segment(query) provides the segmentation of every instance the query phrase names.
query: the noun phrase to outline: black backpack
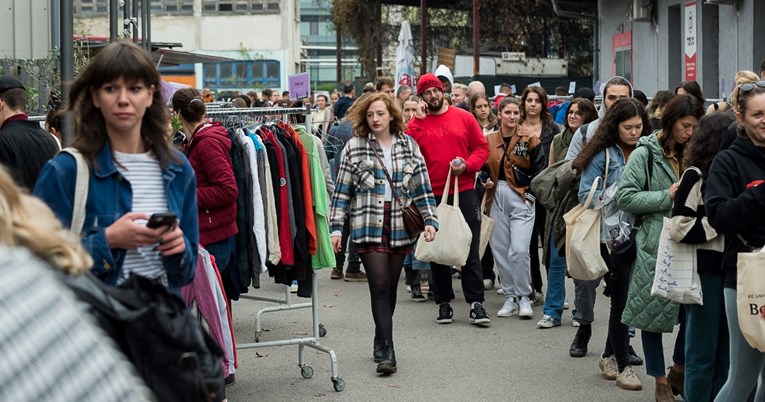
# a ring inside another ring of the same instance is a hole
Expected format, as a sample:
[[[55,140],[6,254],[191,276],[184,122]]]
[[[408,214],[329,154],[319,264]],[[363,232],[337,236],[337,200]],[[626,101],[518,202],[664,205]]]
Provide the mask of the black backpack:
[[[147,385],[152,390],[159,401],[207,402],[224,400],[224,380],[222,362],[223,352],[212,337],[203,330],[200,324],[188,310],[182,298],[171,292],[159,281],[133,275],[117,287],[107,285],[88,272],[80,276],[65,275],[64,281],[79,299],[84,302],[100,327],[114,340],[118,347],[132,363]]]

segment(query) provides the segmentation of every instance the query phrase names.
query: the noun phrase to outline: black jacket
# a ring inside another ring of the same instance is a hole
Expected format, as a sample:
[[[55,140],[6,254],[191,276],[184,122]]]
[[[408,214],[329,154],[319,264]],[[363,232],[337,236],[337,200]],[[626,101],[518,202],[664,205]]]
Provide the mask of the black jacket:
[[[704,199],[710,224],[720,233],[726,235],[726,242],[723,257],[723,269],[726,273],[725,287],[736,288],[737,252],[750,252],[752,247],[762,247],[765,243],[765,147],[756,147],[748,137],[738,137],[727,150],[720,152],[713,161],[706,184]]]
[[[0,163],[8,168],[16,183],[30,190],[34,188],[38,176],[46,162],[58,153],[59,149],[58,144],[51,134],[42,129],[38,123],[25,120],[11,120],[0,132]]]
[[[352,105],[354,101],[351,97],[345,96],[341,96],[338,100],[335,105],[333,111],[336,119],[338,120],[342,119],[347,111]]]

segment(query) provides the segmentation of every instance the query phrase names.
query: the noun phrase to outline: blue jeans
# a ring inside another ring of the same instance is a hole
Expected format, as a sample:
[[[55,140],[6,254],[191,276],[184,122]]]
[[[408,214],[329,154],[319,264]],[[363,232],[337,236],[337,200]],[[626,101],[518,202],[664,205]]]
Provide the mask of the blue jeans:
[[[723,292],[723,285],[724,277],[718,273],[700,272],[700,279],[703,296],[703,305],[690,304],[685,305],[686,313],[686,362],[684,378],[685,386],[685,393],[684,398],[689,401],[696,401],[707,402],[712,401],[722,387],[727,378],[729,365],[728,334],[727,323],[725,317],[725,306]]]
[[[547,281],[547,293],[543,310],[543,314],[551,316],[560,322],[563,310],[563,306],[565,299],[565,276],[567,267],[565,257],[560,256],[554,242],[554,222],[550,231],[549,248],[549,252],[550,258]]]
[[[648,375],[654,377],[661,377],[666,376],[666,370],[663,345],[662,340],[662,333],[641,330],[641,336],[645,357],[646,370]],[[673,357],[673,363],[683,366],[685,365],[684,350],[684,323],[681,323],[681,328],[675,343]]]
[[[737,294],[736,289],[725,288],[724,291],[725,309],[727,316],[730,346],[730,368],[727,380],[717,396],[714,402],[729,402],[746,401],[749,395],[756,385],[765,364],[765,353],[751,347],[743,336],[738,323]]]
[[[213,243],[203,247],[215,258],[215,262],[219,272],[225,271],[236,248],[236,236],[231,236],[230,238]]]

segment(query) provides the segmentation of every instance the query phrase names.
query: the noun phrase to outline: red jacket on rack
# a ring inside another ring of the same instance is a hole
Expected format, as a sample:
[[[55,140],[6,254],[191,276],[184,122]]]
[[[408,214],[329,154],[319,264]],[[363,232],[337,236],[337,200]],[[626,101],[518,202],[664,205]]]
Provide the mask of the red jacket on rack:
[[[213,123],[204,123],[198,127],[192,135],[190,140],[184,144],[184,152],[187,156],[195,172],[197,183],[197,194],[199,217],[199,242],[204,246],[226,239],[238,233],[236,221],[237,213],[237,208],[236,204],[238,191],[230,153],[232,146],[227,130],[218,122]]]

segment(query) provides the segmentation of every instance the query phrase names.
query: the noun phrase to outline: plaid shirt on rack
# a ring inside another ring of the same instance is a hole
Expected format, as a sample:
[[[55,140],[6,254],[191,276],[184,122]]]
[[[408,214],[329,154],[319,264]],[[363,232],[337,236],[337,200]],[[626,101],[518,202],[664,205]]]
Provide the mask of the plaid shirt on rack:
[[[341,231],[345,220],[350,212],[351,239],[356,242],[381,243],[385,200],[385,186],[387,182],[385,174],[370,145],[377,147],[378,154],[382,155],[382,149],[374,136],[369,135],[369,144],[365,138],[354,137],[349,140],[341,154],[341,162],[331,207],[331,231]],[[399,196],[406,205],[413,201],[424,218],[425,225],[433,225],[437,230],[436,201],[433,195],[426,166],[417,144],[412,138],[404,134],[395,135],[392,151],[393,171],[390,173]],[[401,209],[394,196],[392,201],[390,247],[398,247],[410,245],[414,241],[405,230]]]

